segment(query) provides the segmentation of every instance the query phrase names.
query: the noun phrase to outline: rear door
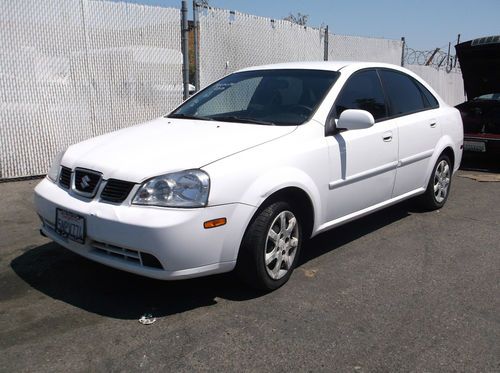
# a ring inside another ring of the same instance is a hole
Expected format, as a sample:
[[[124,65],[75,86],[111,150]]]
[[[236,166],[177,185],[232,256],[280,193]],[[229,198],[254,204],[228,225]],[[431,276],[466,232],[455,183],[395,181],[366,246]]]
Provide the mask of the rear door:
[[[399,135],[399,146],[398,165],[393,195],[395,197],[414,191],[425,186],[430,161],[442,131],[437,111],[439,105],[437,101],[425,87],[413,78],[402,72],[386,69],[379,69],[379,73],[389,104],[390,122],[397,126]]]

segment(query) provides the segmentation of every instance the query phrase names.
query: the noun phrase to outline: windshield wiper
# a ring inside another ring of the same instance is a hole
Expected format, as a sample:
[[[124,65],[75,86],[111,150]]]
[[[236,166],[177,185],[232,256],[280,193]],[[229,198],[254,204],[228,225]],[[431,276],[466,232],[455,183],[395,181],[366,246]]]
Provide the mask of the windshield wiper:
[[[173,118],[188,119],[201,120],[212,121],[215,119],[208,117],[191,115],[180,113],[169,114],[168,118]]]
[[[259,120],[251,118],[242,117],[236,116],[217,116],[210,118],[213,120],[227,122],[249,123],[253,124],[266,125],[270,125],[274,126],[276,124],[275,123],[268,121]]]

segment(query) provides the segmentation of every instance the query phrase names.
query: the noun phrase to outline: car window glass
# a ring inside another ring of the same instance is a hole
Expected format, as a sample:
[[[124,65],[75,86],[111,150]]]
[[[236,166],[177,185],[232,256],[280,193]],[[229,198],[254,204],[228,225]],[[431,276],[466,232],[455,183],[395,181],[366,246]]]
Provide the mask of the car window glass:
[[[376,71],[372,70],[355,73],[346,83],[335,103],[335,113],[337,118],[339,118],[341,113],[347,109],[358,109],[365,110],[371,113],[375,120],[386,117],[386,108],[384,94],[378,77]]]
[[[439,107],[439,104],[437,100],[432,93],[419,82],[417,80],[413,80],[415,84],[419,87],[425,99],[425,104],[426,108],[435,108]]]
[[[298,125],[307,121],[313,114],[335,82],[340,73],[334,71],[324,70],[294,69],[273,69],[269,70],[244,71],[231,74],[214,83],[194,96],[168,116],[175,117],[206,120],[216,120],[228,122],[261,124],[288,125]]]
[[[380,70],[379,73],[386,93],[390,101],[391,116],[402,115],[419,111],[425,109],[424,99],[419,89],[412,78],[402,73],[385,70]]]
[[[202,116],[207,115],[211,115],[229,112],[236,112],[246,110],[257,87],[262,79],[262,77],[253,77],[251,78],[242,80],[231,84],[225,87],[222,84],[220,88],[221,92],[211,100],[199,106],[197,114]],[[243,95],[242,92],[246,92]]]

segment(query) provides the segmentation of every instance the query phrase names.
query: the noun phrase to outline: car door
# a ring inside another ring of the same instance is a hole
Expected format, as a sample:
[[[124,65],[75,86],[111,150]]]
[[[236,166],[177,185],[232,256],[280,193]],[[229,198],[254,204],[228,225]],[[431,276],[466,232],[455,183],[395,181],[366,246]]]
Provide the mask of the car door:
[[[379,73],[389,104],[389,114],[391,118],[389,121],[397,126],[399,135],[399,148],[398,165],[393,195],[395,197],[409,193],[425,186],[430,162],[435,148],[441,136],[441,128],[435,108],[439,106],[438,102],[426,88],[412,77],[402,72],[386,69],[380,69]]]
[[[331,165],[330,176],[327,213],[327,222],[344,217],[348,218],[367,208],[385,201],[391,198],[395,179],[398,151],[398,130],[395,124],[387,121],[387,107],[383,90],[376,70],[372,69],[357,71],[346,82],[335,102],[331,114],[335,121],[345,109],[360,109],[369,111],[374,117],[376,122],[372,127],[365,129],[341,131],[332,136],[327,137]]]

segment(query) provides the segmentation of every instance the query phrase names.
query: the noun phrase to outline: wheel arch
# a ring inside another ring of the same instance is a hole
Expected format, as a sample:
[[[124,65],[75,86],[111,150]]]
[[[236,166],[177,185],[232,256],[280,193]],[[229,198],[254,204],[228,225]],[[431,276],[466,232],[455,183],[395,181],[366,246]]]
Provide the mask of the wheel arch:
[[[456,154],[457,150],[455,144],[450,137],[444,135],[438,143],[436,147],[430,162],[429,163],[427,173],[427,177],[425,181],[425,187],[429,181],[434,167],[438,159],[442,154],[446,154],[449,157],[453,167],[452,166],[453,174],[457,169],[459,165],[455,163],[461,158]]]
[[[254,216],[269,204],[280,199],[290,203],[296,208],[305,216],[304,223],[307,228],[306,235],[310,236],[321,222],[322,212],[321,196],[317,185],[310,176],[301,169],[287,167],[264,174],[248,186],[241,200],[245,203],[258,207]]]
[[[255,213],[254,217],[258,215],[258,213],[271,204],[275,202],[282,201],[289,203],[294,209],[296,209],[302,219],[304,237],[309,238],[313,232],[315,220],[313,203],[309,195],[301,188],[294,186],[288,186],[275,191],[266,198],[261,204]]]
[[[455,154],[451,146],[447,146],[446,149],[445,147],[441,153],[442,154],[444,154],[448,156],[452,164],[452,169],[454,169],[455,163]]]

